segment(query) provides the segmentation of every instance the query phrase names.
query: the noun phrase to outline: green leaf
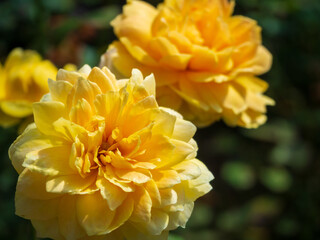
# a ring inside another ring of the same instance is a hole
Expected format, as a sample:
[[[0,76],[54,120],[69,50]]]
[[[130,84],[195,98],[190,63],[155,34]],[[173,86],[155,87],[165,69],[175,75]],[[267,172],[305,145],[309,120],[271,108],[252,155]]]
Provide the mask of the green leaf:
[[[224,211],[221,215],[218,216],[217,223],[218,227],[223,230],[228,231],[236,231],[242,228],[246,223],[248,218],[247,211],[245,208],[239,208],[241,209],[236,209]]]
[[[294,144],[280,144],[275,147],[274,148],[271,152],[270,156],[270,160],[273,164],[278,165],[285,165],[290,166],[298,170],[300,170],[304,169],[310,160],[311,152],[310,147],[305,143],[297,142]]]
[[[222,178],[232,186],[235,188],[240,190],[244,190],[252,188],[255,182],[255,179],[253,169],[248,165],[244,163],[240,162],[228,162],[223,165],[221,174]]]
[[[75,4],[74,0],[53,0],[55,1],[42,0],[43,5],[48,9],[51,11],[56,12],[65,12],[69,11],[73,8]]]
[[[99,55],[96,49],[97,48],[92,47],[88,45],[84,48],[82,59],[80,66],[85,65],[83,64],[88,64],[90,66],[97,66],[97,65],[99,61]]]
[[[258,128],[259,129],[251,130],[243,129],[242,131],[244,135],[251,138],[256,140],[272,142],[281,143],[289,143],[293,142],[296,138],[296,131],[295,127],[286,120],[282,119],[278,119],[278,120],[272,122],[268,122],[268,123]]]
[[[260,175],[260,179],[263,184],[272,191],[277,192],[284,192],[288,190],[290,188],[292,180],[290,174],[286,169],[282,168],[266,168],[261,171]]]
[[[299,228],[299,224],[296,220],[288,218],[284,218],[286,219],[281,219],[276,226],[276,231],[280,234],[286,236],[291,236],[295,234]]]
[[[169,234],[168,240],[184,240],[184,238],[175,234]]]
[[[85,17],[85,22],[90,24],[98,28],[109,28],[111,27],[110,22],[112,20],[119,14],[120,14],[121,10],[117,5],[110,5],[107,7],[101,8],[97,10],[92,12]]]

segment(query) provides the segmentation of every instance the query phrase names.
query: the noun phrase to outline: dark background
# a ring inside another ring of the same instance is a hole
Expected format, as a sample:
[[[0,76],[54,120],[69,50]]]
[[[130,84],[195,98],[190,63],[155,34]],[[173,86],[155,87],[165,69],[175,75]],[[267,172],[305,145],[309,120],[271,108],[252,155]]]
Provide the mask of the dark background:
[[[320,239],[320,86],[320,0],[236,0],[235,14],[241,14],[256,19],[263,29],[263,43],[272,53],[274,58],[272,70],[262,77],[271,85],[267,94],[276,100],[276,106],[268,109],[269,122],[256,130],[249,130],[238,128],[230,128],[220,121],[208,128],[198,130],[195,137],[199,146],[198,158],[205,162],[214,175],[213,190],[207,195],[198,200],[193,214],[185,229],[178,229],[170,234],[170,240],[212,240],[257,240],[292,239],[315,240]],[[125,1],[81,0],[1,0],[0,5],[0,57],[2,65],[8,53],[15,47],[36,50],[60,67],[67,63],[74,63],[79,67],[86,63],[93,66],[98,64],[100,56],[115,38],[109,23],[119,13]],[[16,128],[0,129],[0,239],[14,239],[21,240],[36,239],[30,223],[14,215],[14,195],[17,176],[7,156],[7,149],[16,137]],[[155,5],[161,1],[148,1]]]

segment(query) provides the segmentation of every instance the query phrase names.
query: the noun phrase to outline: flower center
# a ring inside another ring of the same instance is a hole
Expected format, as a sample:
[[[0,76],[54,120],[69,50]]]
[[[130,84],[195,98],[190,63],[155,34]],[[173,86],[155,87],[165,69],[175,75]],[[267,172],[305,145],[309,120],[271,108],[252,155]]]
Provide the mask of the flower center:
[[[107,139],[107,140],[103,142],[99,148],[97,155],[98,162],[102,165],[100,166],[106,166],[106,165],[111,163],[112,159],[112,156],[114,156],[116,152],[120,152],[118,148],[118,143],[122,138],[119,128],[115,128]]]

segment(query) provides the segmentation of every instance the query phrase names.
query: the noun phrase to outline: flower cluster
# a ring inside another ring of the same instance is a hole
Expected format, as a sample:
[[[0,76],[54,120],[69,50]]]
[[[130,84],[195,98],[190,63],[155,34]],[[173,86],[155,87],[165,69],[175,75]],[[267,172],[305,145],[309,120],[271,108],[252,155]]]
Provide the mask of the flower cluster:
[[[27,117],[32,116],[32,103],[40,101],[41,97],[49,91],[47,83],[48,79],[49,78],[54,80],[58,70],[55,65],[48,60],[43,60],[39,54],[32,50],[24,50],[20,48],[13,49],[7,58],[3,68],[0,63],[0,126],[6,127],[11,126],[17,123],[22,119]],[[72,64],[66,64],[63,69],[74,70],[75,66]]]
[[[254,20],[241,16],[233,16],[234,1],[222,0],[166,0],[156,8],[142,1],[128,0],[121,14],[112,21],[115,33],[119,39],[111,44],[101,59],[101,68],[85,65],[78,71],[58,70],[50,61],[45,61],[35,52],[29,50],[13,49],[4,66],[0,66],[0,126],[9,126],[33,114],[34,120],[9,148],[9,156],[19,176],[16,191],[16,214],[31,221],[39,237],[67,240],[164,240],[168,238],[168,232],[180,226],[184,227],[192,212],[194,201],[211,190],[210,182],[214,177],[204,164],[196,158],[197,145],[193,138],[197,126],[206,126],[222,118],[228,125],[250,128],[258,127],[266,121],[266,106],[275,104],[273,100],[263,94],[269,85],[257,77],[271,69],[272,56],[261,42],[261,29]],[[71,70],[75,67],[66,67]]]
[[[32,103],[40,100],[43,95],[48,92],[47,82],[48,78],[54,79],[58,70],[49,60],[43,60],[39,54],[31,50],[23,50],[19,48],[15,48],[9,55],[3,67],[0,64],[0,126],[9,126],[15,124],[23,118],[32,115]]]
[[[19,174],[16,192],[16,214],[32,221],[39,237],[73,240],[98,239],[122,240],[167,239],[168,231],[185,225],[192,211],[195,200],[209,191],[211,187],[209,182],[214,178],[203,163],[196,159],[197,146],[192,137],[196,130],[195,126],[182,118],[180,114],[170,109],[159,107],[155,99],[155,80],[152,74],[144,79],[140,71],[133,69],[131,78],[117,81],[112,73],[106,68],[91,68],[86,65],[77,72],[71,72],[62,69],[58,71],[57,78],[48,82],[50,93],[44,96],[41,101],[33,104],[34,121],[10,147],[9,154],[13,165]]]
[[[144,2],[133,0],[124,5],[123,14],[118,16],[112,23],[115,33],[120,40],[111,44],[100,64],[110,66],[119,76],[128,76],[133,67],[137,67],[145,74],[154,73],[157,81],[157,99],[160,105],[176,109],[187,118],[199,126],[206,126],[222,118],[228,125],[254,128],[266,122],[266,105],[273,105],[275,101],[263,95],[269,85],[255,76],[265,73],[270,69],[272,57],[266,48],[261,45],[261,29],[254,20],[241,16],[232,16],[235,1],[221,0],[166,0],[156,8]]]

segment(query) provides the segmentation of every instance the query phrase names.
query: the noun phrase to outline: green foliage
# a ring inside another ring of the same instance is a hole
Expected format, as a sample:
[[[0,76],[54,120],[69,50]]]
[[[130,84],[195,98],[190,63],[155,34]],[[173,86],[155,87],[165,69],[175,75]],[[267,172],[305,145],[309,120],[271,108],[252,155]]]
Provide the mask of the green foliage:
[[[222,168],[222,170],[221,175],[223,179],[235,188],[237,189],[244,190],[249,189],[253,186],[254,182],[254,173],[252,168],[248,165],[244,163],[238,162],[227,162]]]
[[[263,169],[260,175],[261,180],[263,184],[271,190],[275,192],[283,192],[288,190],[291,184],[292,180],[290,174],[285,169],[269,168],[265,168],[267,169]]]
[[[178,235],[174,234],[169,234],[168,240],[184,240],[184,238]]]

